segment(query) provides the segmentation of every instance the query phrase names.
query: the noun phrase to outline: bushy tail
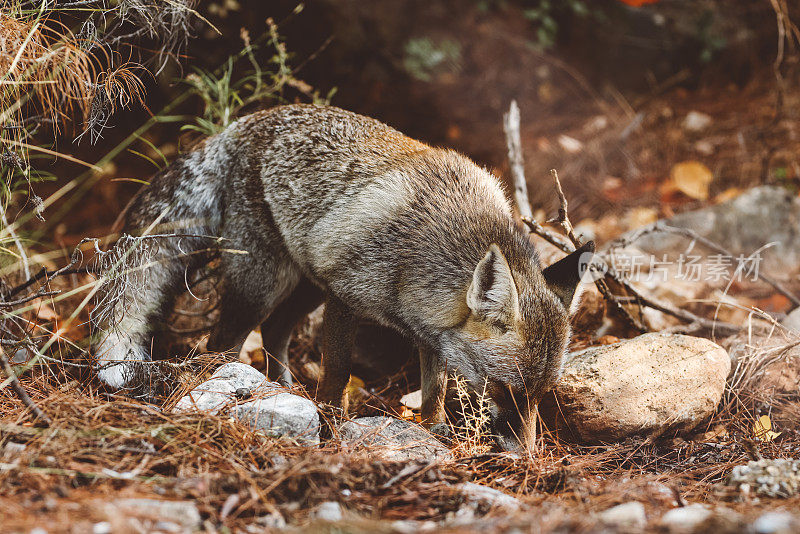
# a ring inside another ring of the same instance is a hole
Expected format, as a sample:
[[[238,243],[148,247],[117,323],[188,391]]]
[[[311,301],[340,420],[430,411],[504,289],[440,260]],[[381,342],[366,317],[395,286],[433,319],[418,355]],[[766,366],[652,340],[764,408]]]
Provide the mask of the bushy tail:
[[[91,318],[93,354],[99,379],[113,388],[139,390],[152,376],[151,352],[154,326],[160,322],[176,295],[185,287],[189,270],[208,259],[219,242],[217,238],[224,189],[219,154],[214,155],[214,166],[208,164],[209,149],[216,148],[219,140],[212,138],[203,148],[179,159],[158,175],[133,200],[126,210],[124,229],[141,235],[132,236],[124,234],[109,251],[99,256],[101,277]]]

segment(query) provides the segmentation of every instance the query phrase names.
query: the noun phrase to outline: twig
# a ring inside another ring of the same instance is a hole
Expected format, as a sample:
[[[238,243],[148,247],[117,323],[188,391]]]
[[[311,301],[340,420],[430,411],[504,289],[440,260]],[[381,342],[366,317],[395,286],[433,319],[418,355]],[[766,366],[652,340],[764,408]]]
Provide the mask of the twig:
[[[0,309],[7,308],[15,306],[29,302],[38,298],[52,296],[61,293],[61,290],[46,291],[42,288],[35,293],[19,299],[12,301],[4,301],[0,302]]]
[[[533,216],[528,194],[526,180],[524,172],[524,163],[522,153],[520,135],[520,112],[516,100],[512,100],[508,112],[503,115],[503,127],[505,134],[511,175],[514,186],[514,191],[515,201],[520,213],[520,217],[532,219]]]
[[[558,217],[547,222],[556,222],[561,225],[565,233],[576,248],[579,248],[582,244],[580,240],[574,233],[574,229],[568,216],[568,202],[561,185],[556,169],[551,169],[550,173],[553,178],[559,202]]]
[[[3,349],[0,346],[0,362],[3,366],[5,371],[8,376],[11,385],[18,397],[37,419],[46,426],[49,426],[52,422],[50,418],[40,409],[30,397],[20,383]]]
[[[8,298],[16,294],[43,279],[49,281],[58,276],[76,274],[94,274],[94,271],[87,267],[79,268],[62,268],[57,270],[49,271],[43,267],[38,273],[32,276],[25,282],[11,289],[8,294]]]

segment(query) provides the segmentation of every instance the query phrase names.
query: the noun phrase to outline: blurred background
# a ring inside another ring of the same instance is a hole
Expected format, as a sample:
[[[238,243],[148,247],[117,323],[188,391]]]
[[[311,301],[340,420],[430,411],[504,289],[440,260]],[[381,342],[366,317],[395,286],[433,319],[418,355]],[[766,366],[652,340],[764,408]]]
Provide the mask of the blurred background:
[[[598,238],[718,199],[727,198],[754,184],[777,183],[797,190],[800,179],[798,163],[798,105],[795,16],[783,0],[719,0],[403,0],[320,0],[299,4],[296,0],[188,2],[193,12],[181,16],[142,12],[143,22],[126,2],[94,2],[94,8],[54,10],[49,20],[79,40],[90,34],[103,43],[92,49],[97,72],[127,64],[138,85],[128,101],[106,108],[101,121],[91,115],[104,107],[98,91],[81,113],[60,112],[55,135],[45,124],[36,131],[38,143],[91,164],[103,161],[88,182],[81,182],[47,206],[35,237],[67,247],[87,235],[104,235],[129,198],[154,171],[224,120],[225,113],[241,114],[280,103],[322,101],[374,117],[431,144],[456,148],[505,178],[508,169],[501,117],[514,98],[521,108],[523,149],[532,204],[550,213],[555,204],[547,170],[557,167],[569,197],[574,220],[588,219]],[[45,199],[86,168],[37,152],[31,166],[52,182],[18,188],[13,204],[20,205],[28,193]],[[257,93],[246,83],[261,75],[274,90]],[[677,163],[700,162],[677,180],[671,179]],[[128,29],[105,43],[104,33],[114,30],[114,16]],[[160,113],[168,105],[168,120],[147,121]],[[134,140],[117,149],[135,131]]]

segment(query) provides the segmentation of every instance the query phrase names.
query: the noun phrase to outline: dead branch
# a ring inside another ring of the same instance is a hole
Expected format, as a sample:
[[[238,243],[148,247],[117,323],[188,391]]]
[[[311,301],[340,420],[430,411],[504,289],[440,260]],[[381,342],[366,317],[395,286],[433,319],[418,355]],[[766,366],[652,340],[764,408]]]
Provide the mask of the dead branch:
[[[532,219],[533,216],[528,194],[526,180],[524,172],[524,163],[521,146],[520,133],[520,112],[516,100],[512,100],[508,112],[503,115],[503,126],[505,134],[511,175],[514,186],[514,194],[516,203],[521,217]]]
[[[55,290],[47,291],[42,288],[37,292],[22,298],[12,301],[6,301],[0,302],[0,308],[7,308],[19,305],[35,300],[39,298],[57,295],[62,292],[59,290]]]
[[[0,361],[13,389],[18,397],[31,412],[39,422],[45,426],[49,426],[52,422],[50,418],[40,409],[30,397],[20,383],[4,351],[0,346]]]

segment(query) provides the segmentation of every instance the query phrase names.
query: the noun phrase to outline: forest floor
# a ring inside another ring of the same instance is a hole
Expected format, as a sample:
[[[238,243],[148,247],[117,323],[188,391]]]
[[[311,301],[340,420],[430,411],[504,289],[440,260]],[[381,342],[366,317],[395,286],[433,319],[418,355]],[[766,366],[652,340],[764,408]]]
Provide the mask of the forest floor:
[[[753,521],[767,511],[799,511],[800,495],[774,499],[725,484],[733,467],[763,458],[797,458],[800,444],[799,428],[781,428],[778,436],[762,439],[754,431],[755,414],[747,397],[735,409],[727,405],[687,436],[632,437],[622,442],[582,444],[567,436],[541,430],[535,451],[523,458],[454,444],[454,459],[417,464],[376,459],[374,455],[350,451],[335,440],[313,448],[256,433],[227,415],[176,414],[167,409],[189,386],[159,404],[149,404],[95,390],[82,368],[70,369],[54,362],[20,378],[38,406],[53,419],[49,428],[38,428],[9,387],[0,389],[0,512],[4,532],[31,532],[38,527],[50,532],[135,532],[173,529],[162,512],[125,509],[124,499],[187,500],[197,506],[202,528],[210,532],[248,532],[279,527],[278,515],[293,528],[324,532],[410,532],[428,529],[443,532],[579,532],[636,529],[605,524],[599,514],[617,504],[638,501],[646,507],[646,531],[660,531],[660,520],[666,511],[696,503],[721,508],[695,528],[708,532],[752,531]],[[795,154],[800,153],[800,91],[791,89],[776,120],[773,85],[756,82],[743,89],[670,89],[631,108],[557,120],[556,113],[523,126],[527,157],[544,170],[567,159],[571,162],[559,169],[578,221],[591,228],[602,243],[630,229],[680,211],[721,202],[763,181],[785,186],[796,195],[800,181]],[[365,402],[358,414],[408,415],[399,402],[400,396],[418,387],[418,378],[408,365],[387,379],[364,376],[365,387],[380,403]],[[477,482],[518,498],[519,509],[478,509],[466,520],[460,513],[466,502],[455,488],[457,482]],[[705,194],[689,196],[681,189],[661,187],[677,162],[700,159],[717,177]],[[301,337],[292,345],[294,369],[311,391],[314,361],[319,357],[309,340]],[[54,305],[43,302],[38,314],[39,325],[55,330],[55,323],[69,316],[73,302],[66,300]],[[346,511],[335,527],[311,516],[316,506],[327,501],[339,501]],[[781,315],[792,306],[771,293],[755,294],[748,303]],[[83,322],[77,320],[54,350],[71,354],[70,343],[82,341],[88,334]],[[686,115],[699,109],[711,121],[701,130],[686,127]],[[466,149],[479,139],[464,140],[463,126],[454,125],[450,135]],[[103,203],[102,195],[91,199],[83,215],[89,220]],[[553,199],[548,187],[531,192],[545,206]],[[78,274],[68,282],[76,287],[91,278]],[[77,242],[79,235],[61,235],[65,244]],[[575,158],[567,153],[580,146]]]

